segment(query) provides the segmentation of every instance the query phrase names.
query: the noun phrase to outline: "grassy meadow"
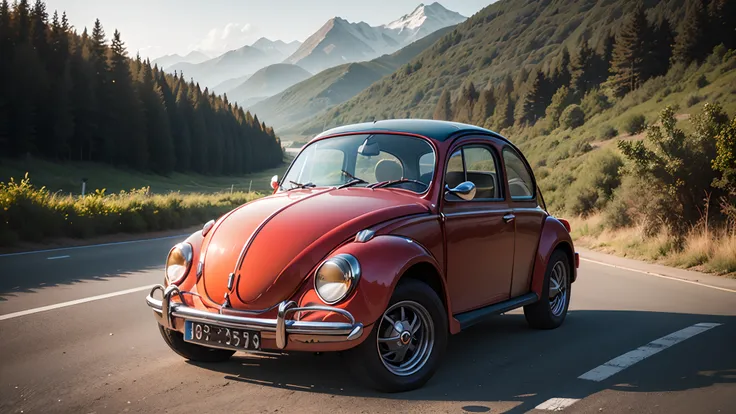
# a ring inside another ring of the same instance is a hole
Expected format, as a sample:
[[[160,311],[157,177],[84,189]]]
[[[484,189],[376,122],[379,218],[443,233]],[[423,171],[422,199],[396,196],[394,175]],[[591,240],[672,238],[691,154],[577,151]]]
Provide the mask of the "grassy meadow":
[[[58,238],[85,238],[120,233],[140,233],[183,228],[201,224],[247,202],[270,193],[270,178],[285,171],[286,165],[250,175],[217,177],[189,174],[174,174],[163,176],[113,168],[99,164],[81,163],[58,164],[39,160],[4,160],[0,166],[0,246],[11,246],[20,242],[43,242]],[[88,178],[87,195],[81,196],[81,178]]]

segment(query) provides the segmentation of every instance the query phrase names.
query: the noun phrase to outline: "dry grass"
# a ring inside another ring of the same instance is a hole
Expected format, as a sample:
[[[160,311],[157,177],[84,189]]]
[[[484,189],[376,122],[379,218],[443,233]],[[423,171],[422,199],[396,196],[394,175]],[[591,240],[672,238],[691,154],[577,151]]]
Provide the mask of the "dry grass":
[[[577,244],[589,248],[626,257],[651,261],[682,268],[687,268],[736,277],[736,231],[722,228],[716,229],[699,226],[695,228],[679,242],[665,230],[652,237],[646,237],[642,225],[613,230],[604,227],[602,215],[598,214],[584,218],[571,219],[572,235]]]

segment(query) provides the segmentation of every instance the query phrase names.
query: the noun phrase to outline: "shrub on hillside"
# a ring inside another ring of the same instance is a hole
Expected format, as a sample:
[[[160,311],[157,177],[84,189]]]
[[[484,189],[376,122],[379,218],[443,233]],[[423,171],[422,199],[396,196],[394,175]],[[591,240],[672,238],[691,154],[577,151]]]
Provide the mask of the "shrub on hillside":
[[[603,125],[600,130],[600,137],[602,140],[606,140],[614,138],[618,136],[618,132],[615,128],[610,125]]]
[[[563,110],[571,104],[573,96],[569,88],[563,85],[555,93],[552,98],[551,104],[546,108],[546,116],[550,123],[551,128],[557,128],[560,124],[560,118]]]
[[[623,163],[621,157],[609,150],[599,150],[599,152],[590,156],[581,168],[577,178],[568,190],[567,197],[568,201],[567,205],[570,213],[585,216],[602,207],[608,202],[614,190],[620,183],[619,170]]]
[[[702,88],[706,87],[709,83],[707,79],[704,74],[700,74],[696,80],[696,85],[699,89]]]
[[[579,105],[574,104],[568,106],[562,113],[560,117],[560,122],[563,128],[569,129],[573,129],[582,126],[585,122],[585,114]]]
[[[702,101],[702,99],[699,95],[695,94],[690,94],[687,98],[685,102],[686,107],[690,108],[691,107],[697,104]]]
[[[585,94],[585,95],[582,99],[580,104],[587,119],[611,107],[611,104],[608,98],[604,93],[597,89],[594,89]]]
[[[180,228],[202,223],[219,216],[235,207],[257,198],[258,194],[241,192],[205,194],[185,194],[176,193],[151,195],[147,188],[114,194],[105,194],[104,190],[83,196],[61,196],[51,193],[46,189],[33,186],[27,175],[18,182],[12,179],[7,183],[0,183],[0,245],[9,245],[19,241],[37,241],[52,237],[66,237],[81,238],[122,232],[133,233]]]
[[[623,129],[631,135],[634,135],[644,131],[646,127],[646,120],[644,116],[640,114],[635,114],[637,115],[632,115],[627,118],[624,122]]]

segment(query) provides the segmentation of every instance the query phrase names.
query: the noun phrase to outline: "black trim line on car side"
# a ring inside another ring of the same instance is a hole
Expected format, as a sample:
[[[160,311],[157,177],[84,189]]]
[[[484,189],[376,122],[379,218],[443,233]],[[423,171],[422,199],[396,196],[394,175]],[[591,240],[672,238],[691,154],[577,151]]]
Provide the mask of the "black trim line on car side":
[[[539,299],[533,291],[524,295],[520,296],[481,308],[466,312],[454,315],[455,319],[459,321],[463,330],[481,321],[489,316],[495,315],[510,311],[517,308],[534,303]]]

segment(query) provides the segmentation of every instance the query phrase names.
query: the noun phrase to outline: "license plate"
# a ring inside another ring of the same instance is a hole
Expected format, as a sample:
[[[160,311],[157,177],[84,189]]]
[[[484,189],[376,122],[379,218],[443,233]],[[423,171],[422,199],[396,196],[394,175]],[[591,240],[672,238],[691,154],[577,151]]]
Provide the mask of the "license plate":
[[[196,343],[208,346],[240,350],[260,350],[261,344],[260,332],[222,327],[210,324],[191,321],[186,321],[185,326],[185,333],[184,337],[185,341]]]

